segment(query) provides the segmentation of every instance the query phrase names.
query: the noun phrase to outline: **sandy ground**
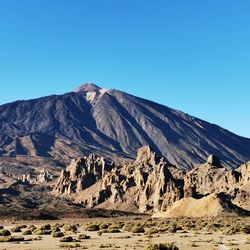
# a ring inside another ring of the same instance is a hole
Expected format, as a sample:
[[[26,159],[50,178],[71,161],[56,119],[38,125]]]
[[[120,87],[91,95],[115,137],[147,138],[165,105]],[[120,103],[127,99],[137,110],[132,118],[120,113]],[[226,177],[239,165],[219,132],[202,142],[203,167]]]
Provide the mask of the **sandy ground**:
[[[243,234],[231,235],[225,235],[219,232],[214,233],[200,232],[196,233],[192,232],[178,231],[174,233],[155,234],[150,237],[146,236],[143,234],[134,234],[129,232],[113,233],[104,233],[100,236],[98,236],[97,232],[84,231],[80,226],[77,233],[70,232],[66,234],[69,235],[76,239],[80,233],[89,235],[92,238],[85,240],[81,240],[81,242],[65,243],[59,242],[59,238],[54,238],[50,235],[42,235],[40,240],[28,241],[16,243],[0,243],[0,249],[2,250],[6,249],[31,250],[43,250],[74,249],[130,249],[145,249],[151,243],[174,243],[181,250],[197,249],[208,250],[214,249],[225,250],[237,249],[244,250],[250,250],[250,235]],[[35,221],[33,222],[26,222],[26,226],[32,224],[36,226],[48,223],[52,225],[58,223],[62,223],[62,221],[39,222]],[[24,224],[24,222],[20,223],[10,224],[7,222],[2,222],[6,229],[9,229],[16,225]],[[38,238],[37,234],[36,235],[24,236],[26,240]],[[22,233],[12,233],[12,235],[22,235]],[[76,221],[67,221],[67,223],[76,223]],[[82,221],[78,221],[78,223],[82,223]]]

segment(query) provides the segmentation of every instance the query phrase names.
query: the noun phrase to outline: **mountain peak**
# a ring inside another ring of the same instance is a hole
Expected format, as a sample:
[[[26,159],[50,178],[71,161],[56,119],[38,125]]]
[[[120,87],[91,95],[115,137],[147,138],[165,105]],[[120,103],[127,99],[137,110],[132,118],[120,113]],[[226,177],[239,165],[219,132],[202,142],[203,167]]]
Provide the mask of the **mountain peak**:
[[[73,91],[76,92],[80,92],[84,91],[85,92],[92,91],[96,91],[101,89],[101,88],[91,82],[87,83],[86,83],[80,86]]]
[[[127,160],[135,158],[137,149],[143,145],[151,145],[155,152],[147,146],[140,150],[137,161],[144,163],[158,161],[157,155],[162,154],[164,158],[164,163],[168,159],[170,163],[184,169],[190,169],[203,162],[211,152],[221,159],[221,165],[227,167],[234,167],[250,160],[250,139],[240,137],[215,125],[206,122],[156,103],[112,89],[100,88],[92,83],[85,83],[73,92],[64,95],[47,97],[10,104],[0,105],[0,156],[33,155],[50,157],[63,164],[75,156],[77,157],[84,152],[99,154],[115,161],[120,158]],[[214,156],[210,156],[206,169],[214,169],[220,165]],[[37,113],[42,114],[37,117]]]

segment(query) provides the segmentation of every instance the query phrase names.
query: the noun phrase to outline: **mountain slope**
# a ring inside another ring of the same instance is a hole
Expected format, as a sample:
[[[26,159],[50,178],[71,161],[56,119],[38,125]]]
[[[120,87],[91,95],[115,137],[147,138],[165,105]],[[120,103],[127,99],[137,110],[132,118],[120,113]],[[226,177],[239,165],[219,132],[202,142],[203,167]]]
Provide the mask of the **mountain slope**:
[[[0,156],[37,155],[52,158],[63,163],[68,163],[71,158],[75,158],[88,153],[95,153],[115,160],[119,158],[130,159],[135,157],[137,149],[143,145],[149,145],[164,156],[172,163],[182,168],[191,168],[196,164],[203,162],[209,154],[216,154],[222,160],[223,164],[234,167],[250,159],[250,140],[236,135],[218,126],[206,122],[176,110],[115,90],[102,89],[92,84],[85,84],[73,92],[62,95],[56,95],[25,101],[20,101],[0,106]]]

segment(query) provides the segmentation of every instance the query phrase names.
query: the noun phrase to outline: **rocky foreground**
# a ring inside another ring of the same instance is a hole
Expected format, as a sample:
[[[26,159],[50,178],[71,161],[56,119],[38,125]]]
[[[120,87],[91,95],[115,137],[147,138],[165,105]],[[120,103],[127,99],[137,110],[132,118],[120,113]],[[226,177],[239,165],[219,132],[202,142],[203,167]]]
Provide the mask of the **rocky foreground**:
[[[86,157],[73,160],[66,170],[62,170],[61,174],[56,183],[53,189],[52,194],[58,197],[66,198],[87,208],[100,208],[130,211],[153,214],[154,217],[195,217],[229,215],[250,215],[250,162],[246,163],[234,170],[222,166],[219,159],[213,155],[208,157],[207,162],[189,171],[180,170],[171,164],[164,158],[159,156],[148,146],[144,146],[138,150],[137,156],[136,160],[123,166],[115,166],[114,163],[92,154]]]
[[[223,166],[218,157],[212,155],[208,157],[207,162],[189,171],[182,170],[172,164],[165,158],[156,154],[149,146],[144,146],[138,150],[136,159],[127,164],[118,165],[110,160],[92,154],[72,160],[71,164],[66,168],[57,167],[43,168],[43,159],[37,161],[37,167],[32,167],[25,158],[19,158],[19,162],[23,164],[24,168],[16,166],[14,169],[5,167],[0,169],[0,218],[33,219],[53,219],[69,217],[104,217],[128,215],[145,213],[154,217],[205,217],[229,215],[246,216],[250,215],[250,162],[246,163],[235,169],[231,169]],[[19,168],[20,172],[14,170]],[[26,174],[22,173],[25,169]]]

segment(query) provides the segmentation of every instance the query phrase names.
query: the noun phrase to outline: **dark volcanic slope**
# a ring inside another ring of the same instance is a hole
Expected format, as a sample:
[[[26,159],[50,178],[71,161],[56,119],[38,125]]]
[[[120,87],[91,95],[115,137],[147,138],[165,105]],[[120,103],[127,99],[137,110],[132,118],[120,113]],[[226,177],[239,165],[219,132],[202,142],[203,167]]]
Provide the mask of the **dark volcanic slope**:
[[[27,101],[20,101],[0,106],[0,156],[33,155],[51,157],[62,162],[68,162],[69,158],[77,157],[92,152],[115,159],[119,157],[128,158],[135,157],[136,152],[139,147],[147,144],[166,157],[171,162],[183,168],[191,168],[194,164],[203,162],[209,154],[217,154],[227,166],[235,166],[250,159],[250,140],[236,135],[222,128],[193,117],[182,112],[171,109],[162,105],[115,90],[105,90],[91,84],[85,84],[74,92],[63,95],[55,95]]]

